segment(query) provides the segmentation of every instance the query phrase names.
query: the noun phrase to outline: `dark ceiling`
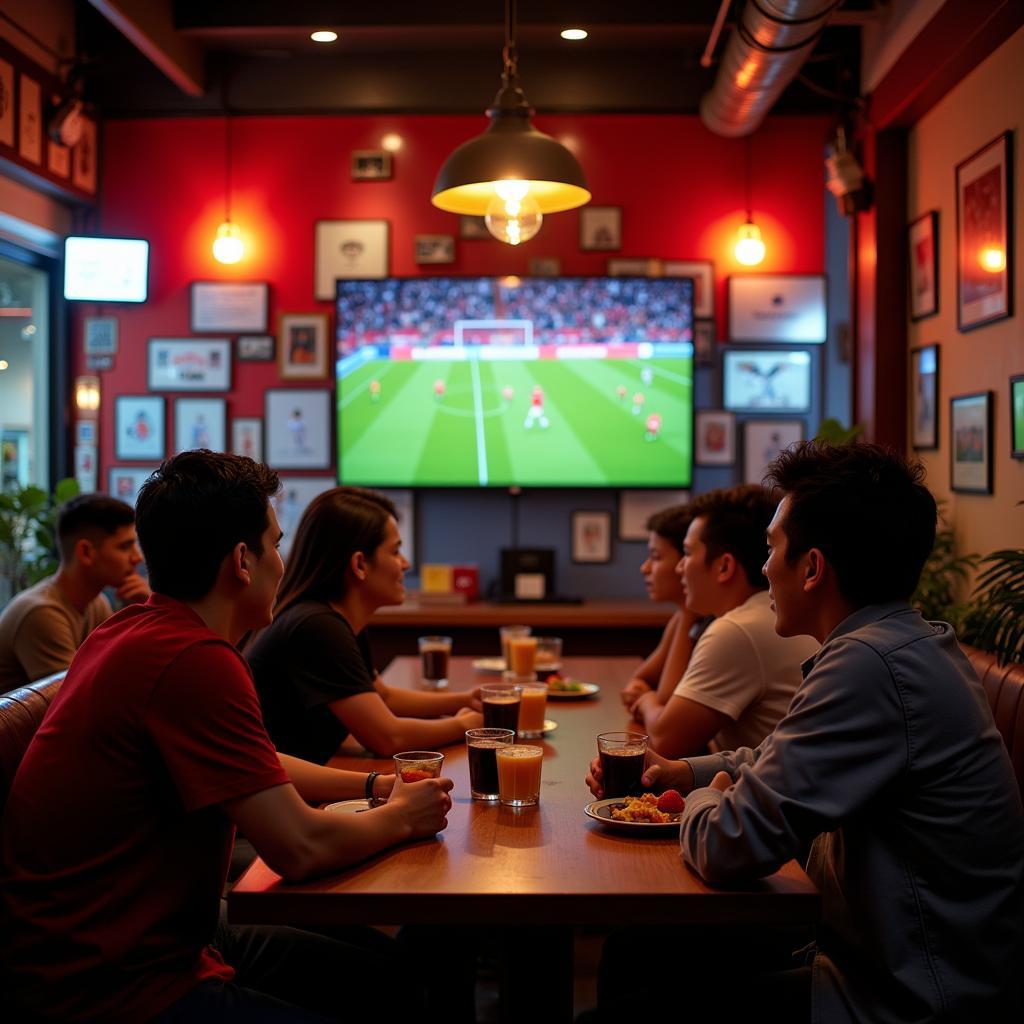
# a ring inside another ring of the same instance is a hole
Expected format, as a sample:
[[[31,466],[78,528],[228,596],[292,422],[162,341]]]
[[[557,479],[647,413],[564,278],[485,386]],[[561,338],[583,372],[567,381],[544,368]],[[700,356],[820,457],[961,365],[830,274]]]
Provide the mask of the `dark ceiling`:
[[[76,0],[78,52],[88,58],[88,94],[106,118],[220,112],[225,102],[238,113],[479,113],[488,105],[499,85],[504,11],[502,0],[378,0],[366,3],[314,0],[175,0],[174,31],[203,52],[203,95],[193,98],[172,83],[86,0]],[[522,83],[530,101],[539,112],[614,112],[695,113],[701,96],[713,83],[716,67],[699,66],[720,3],[714,0],[521,0],[519,7],[519,64]],[[839,113],[858,92],[861,29],[879,5],[873,0],[846,0],[801,71],[774,108],[777,113]],[[743,1],[734,2],[714,57],[719,58]],[[319,27],[339,32],[337,43],[313,44],[308,34]],[[576,44],[560,39],[564,27],[586,27],[590,38]]]

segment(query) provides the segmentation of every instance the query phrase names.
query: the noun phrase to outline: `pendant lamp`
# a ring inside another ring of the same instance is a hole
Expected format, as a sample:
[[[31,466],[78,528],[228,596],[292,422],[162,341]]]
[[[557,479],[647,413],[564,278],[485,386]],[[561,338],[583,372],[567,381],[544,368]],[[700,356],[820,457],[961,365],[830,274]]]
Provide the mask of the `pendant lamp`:
[[[244,254],[244,245],[237,226],[231,219],[232,153],[232,123],[226,100],[226,72],[222,87],[222,105],[224,109],[224,126],[225,152],[224,156],[225,178],[224,182],[225,204],[225,218],[218,228],[216,237],[212,245],[212,251],[215,259],[220,263],[230,265],[239,262]]]
[[[745,224],[739,228],[734,252],[738,262],[745,266],[757,266],[764,260],[766,250],[759,227],[752,220],[751,185],[752,170],[751,163],[751,140],[749,135],[746,140],[746,168],[745,173],[747,218]]]
[[[456,148],[440,169],[433,189],[432,204],[450,213],[484,216],[489,230],[497,239],[514,245],[527,240],[539,231],[544,215],[569,210],[586,204],[591,198],[582,169],[573,154],[558,141],[534,128],[530,119],[533,112],[518,82],[515,34],[515,0],[506,0],[502,85],[488,113],[491,122],[485,132]]]

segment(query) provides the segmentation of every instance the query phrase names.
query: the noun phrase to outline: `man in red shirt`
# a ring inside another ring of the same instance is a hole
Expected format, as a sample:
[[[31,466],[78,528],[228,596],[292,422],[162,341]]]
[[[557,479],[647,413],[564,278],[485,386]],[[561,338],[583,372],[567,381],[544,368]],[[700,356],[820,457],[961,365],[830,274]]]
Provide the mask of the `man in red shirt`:
[[[344,867],[410,838],[431,836],[445,827],[450,779],[396,785],[386,805],[362,815],[336,815],[313,809],[309,803],[362,795],[370,783],[381,796],[394,781],[326,768],[276,753],[266,734],[251,676],[235,645],[247,631],[267,625],[283,566],[277,548],[281,533],[269,499],[278,489],[277,474],[247,458],[192,450],[169,460],[145,483],[137,502],[137,527],[154,594],[145,605],[129,607],[94,630],[81,648],[18,770],[4,813],[0,861],[0,951],[5,987],[25,1011],[47,1020],[162,1021],[321,1020],[341,1012],[357,1016],[365,990],[376,1010],[387,1009],[392,958],[321,936],[285,929],[232,929],[217,920],[236,825],[273,869],[292,881]]]

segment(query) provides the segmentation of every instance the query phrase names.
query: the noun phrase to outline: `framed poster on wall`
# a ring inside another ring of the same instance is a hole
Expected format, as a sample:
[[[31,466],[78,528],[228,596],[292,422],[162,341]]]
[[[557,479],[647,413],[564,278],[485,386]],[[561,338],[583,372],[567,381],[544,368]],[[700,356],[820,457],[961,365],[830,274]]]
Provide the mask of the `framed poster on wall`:
[[[966,493],[989,494],[993,493],[992,391],[986,391],[950,398],[950,435],[951,489],[956,492]]]
[[[937,344],[913,349],[911,353],[911,389],[912,444],[915,449],[922,450],[938,449],[939,445],[939,348]]]
[[[734,349],[725,351],[723,357],[723,404],[726,409],[734,411],[752,411],[809,412],[811,401],[811,353],[800,350],[761,351]]]
[[[797,420],[752,420],[744,423],[744,482],[750,484],[761,484],[767,471],[768,464],[784,450],[803,439],[804,429],[803,421]]]
[[[324,220],[315,224],[315,296],[317,300],[333,301],[336,297],[335,280],[340,279],[376,279],[387,277],[389,262],[389,229],[387,220]]]
[[[933,210],[915,219],[908,228],[908,274],[910,317],[914,322],[937,313],[939,281],[938,272],[938,212]]]
[[[268,323],[269,285],[265,282],[239,282],[195,281],[190,285],[190,309],[191,317],[190,330],[194,333],[224,332],[231,333],[266,332]]]
[[[115,436],[114,453],[117,460],[145,460],[150,462],[162,460],[165,455],[165,401],[162,397],[149,395],[117,395],[115,399]]]
[[[226,401],[221,398],[179,398],[174,400],[174,421],[175,453],[198,449],[208,449],[215,452],[226,452]]]
[[[265,394],[265,457],[268,465],[281,469],[330,469],[332,429],[331,412],[333,392],[325,390],[287,389],[268,389]]]
[[[160,338],[149,339],[147,354],[147,386],[150,391],[228,391],[231,385],[231,346],[228,339]]]
[[[790,344],[824,344],[827,337],[826,278],[822,275],[774,274],[736,274],[728,278],[729,339],[735,342],[774,342]]]

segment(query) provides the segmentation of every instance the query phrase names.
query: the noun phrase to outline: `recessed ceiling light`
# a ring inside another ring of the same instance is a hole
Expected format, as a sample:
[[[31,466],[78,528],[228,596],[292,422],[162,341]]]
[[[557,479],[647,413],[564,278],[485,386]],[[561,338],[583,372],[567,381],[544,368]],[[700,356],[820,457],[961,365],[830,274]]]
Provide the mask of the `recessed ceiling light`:
[[[585,30],[580,28],[568,28],[561,31],[560,35],[564,39],[572,41],[578,41],[586,39],[589,33]]]
[[[310,38],[314,41],[320,43],[328,43],[336,41],[338,37],[337,33],[331,30],[319,30],[313,32]]]

